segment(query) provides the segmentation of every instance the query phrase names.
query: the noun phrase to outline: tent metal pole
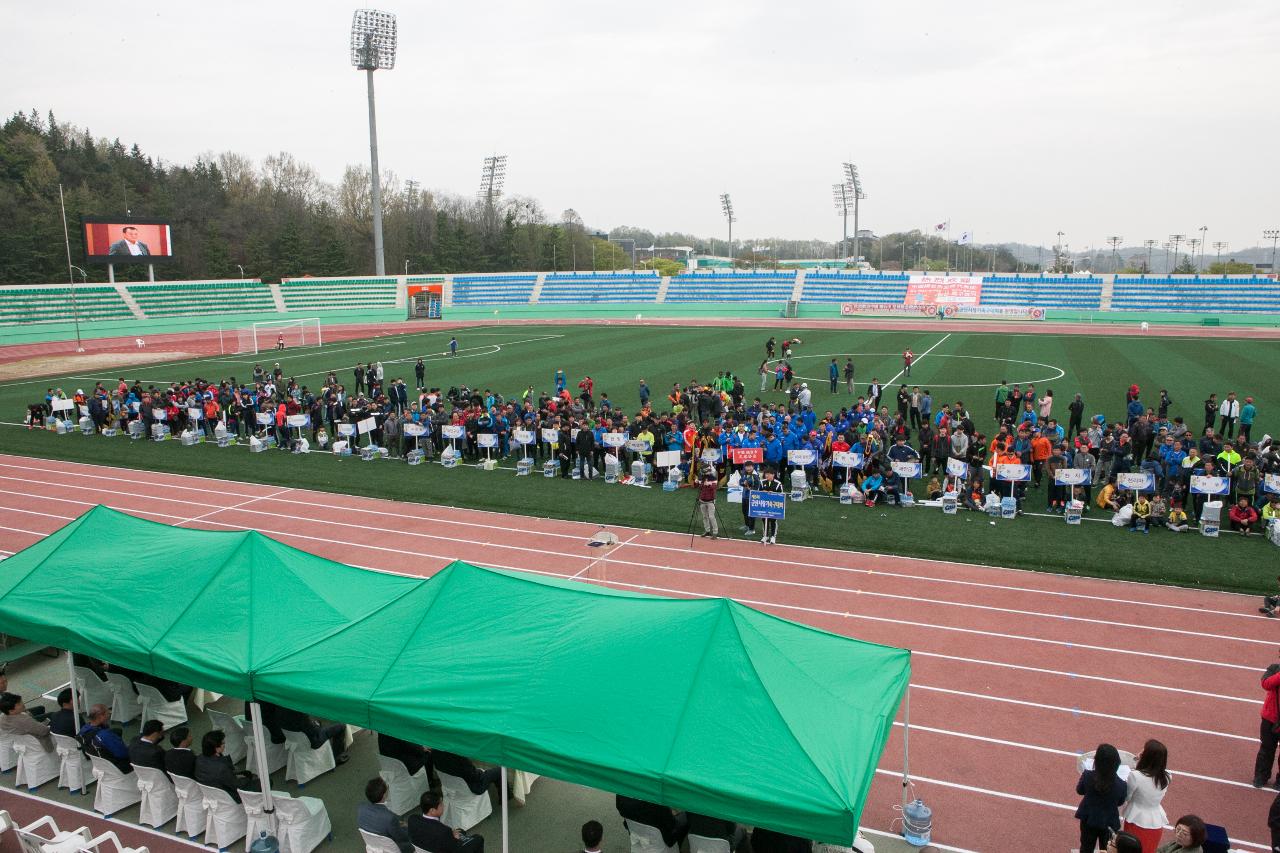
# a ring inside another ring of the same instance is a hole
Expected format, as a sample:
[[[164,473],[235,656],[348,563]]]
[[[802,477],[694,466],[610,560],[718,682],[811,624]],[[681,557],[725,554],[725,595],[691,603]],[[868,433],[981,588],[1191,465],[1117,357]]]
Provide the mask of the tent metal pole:
[[[509,853],[509,823],[508,804],[507,769],[504,764],[500,770],[501,818],[502,816],[502,853]]]
[[[265,735],[261,720],[262,716],[260,704],[253,700],[250,704],[251,722],[253,731],[255,760],[257,767],[263,801],[263,812],[271,816],[274,812],[274,807],[271,790],[265,746]]]
[[[909,708],[910,682],[908,682],[907,688],[904,692],[903,707],[903,764],[902,787],[902,804],[904,808],[908,803],[908,791],[910,783],[909,768],[909,736],[910,720]]]
[[[80,704],[72,651],[69,648],[66,652],[66,657],[70,682],[69,687],[71,691],[72,700],[73,722],[75,731],[78,732],[80,728]]]

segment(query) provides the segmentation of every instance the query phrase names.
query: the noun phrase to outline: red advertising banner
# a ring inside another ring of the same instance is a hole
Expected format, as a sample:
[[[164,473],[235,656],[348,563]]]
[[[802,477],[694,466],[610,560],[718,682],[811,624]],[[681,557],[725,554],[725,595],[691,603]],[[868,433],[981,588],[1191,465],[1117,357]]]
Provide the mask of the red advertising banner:
[[[982,276],[941,276],[911,275],[904,302],[908,305],[938,304],[949,305],[978,305],[981,298]]]
[[[759,447],[734,447],[730,449],[732,462],[736,465],[740,465],[748,461],[758,464],[763,463],[763,448]]]

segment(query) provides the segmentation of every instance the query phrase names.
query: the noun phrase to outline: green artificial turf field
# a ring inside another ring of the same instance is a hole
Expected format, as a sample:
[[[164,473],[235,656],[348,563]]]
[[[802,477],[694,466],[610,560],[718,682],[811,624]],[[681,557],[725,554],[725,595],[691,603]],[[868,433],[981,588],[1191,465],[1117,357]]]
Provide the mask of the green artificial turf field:
[[[511,470],[409,468],[395,461],[366,464],[317,453],[301,457],[276,451],[250,456],[244,447],[229,449],[32,432],[13,426],[51,384],[72,392],[97,380],[140,379],[144,385],[194,378],[249,377],[255,362],[269,369],[276,361],[302,384],[318,384],[330,368],[351,388],[355,363],[382,360],[386,377],[413,380],[413,361],[426,355],[428,386],[468,385],[517,398],[524,387],[551,391],[556,368],[566,370],[572,388],[585,373],[596,379],[596,390],[630,412],[637,408],[637,383],[646,378],[658,404],[673,383],[708,379],[725,369],[742,376],[750,398],[756,396],[767,330],[644,326],[512,326],[458,330],[459,357],[444,355],[451,331],[413,333],[261,355],[223,357],[0,385],[5,452],[381,497],[663,529],[686,530],[690,518],[692,490],[676,493],[512,475]],[[935,402],[964,400],[980,430],[990,433],[993,393],[1002,379],[1055,392],[1054,415],[1065,419],[1067,402],[1082,392],[1087,414],[1121,418],[1127,385],[1137,382],[1150,406],[1165,387],[1174,401],[1169,416],[1181,415],[1197,434],[1203,422],[1203,399],[1211,392],[1253,396],[1259,412],[1253,438],[1280,427],[1280,375],[1264,369],[1275,342],[1231,339],[1129,337],[1111,334],[1073,336],[811,329],[799,325],[789,332],[803,339],[792,359],[797,375],[810,383],[818,413],[850,403],[849,394],[828,392],[827,367],[831,358],[854,358],[859,392],[871,380],[907,382],[932,390]],[[1044,506],[1044,493],[1029,489],[1025,517],[995,524],[970,512],[947,518],[935,510],[845,506],[825,497],[790,507],[780,535],[785,542],[1251,592],[1271,591],[1275,575],[1273,545],[1226,534],[1217,540],[1159,530],[1144,538],[1096,521],[1069,528],[1060,517],[1034,517]],[[898,378],[907,346],[918,356],[911,378]],[[726,529],[737,530],[738,507],[721,505]],[[762,399],[782,401],[783,393],[765,392]],[[892,406],[893,388],[886,388],[885,401]]]

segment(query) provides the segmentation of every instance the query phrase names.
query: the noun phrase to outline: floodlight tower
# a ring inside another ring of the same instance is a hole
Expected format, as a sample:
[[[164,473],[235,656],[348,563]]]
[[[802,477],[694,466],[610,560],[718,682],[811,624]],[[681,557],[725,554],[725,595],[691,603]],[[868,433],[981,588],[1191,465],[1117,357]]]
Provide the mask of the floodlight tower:
[[[1173,257],[1172,270],[1176,270],[1179,247],[1182,242],[1186,240],[1186,235],[1182,234],[1174,234],[1169,236],[1169,243],[1171,244],[1173,252]]]
[[[1105,240],[1112,247],[1113,261],[1113,271],[1118,271],[1119,267],[1118,254],[1118,247],[1123,240],[1123,236],[1110,236]]]
[[[395,66],[397,39],[396,17],[392,14],[370,9],[361,9],[354,12],[350,42],[350,58],[353,66],[367,73],[368,104],[371,162],[371,192],[376,276],[385,275],[382,222],[382,211],[376,128],[375,92],[373,71],[381,69],[390,70]]]
[[[477,195],[479,200],[485,204],[485,217],[490,221],[494,220],[495,206],[504,189],[507,155],[493,155],[484,159],[481,184]]]
[[[728,224],[728,242],[729,258],[732,269],[733,263],[732,223],[736,220],[730,196],[727,192],[720,196],[722,210]]]
[[[1263,230],[1264,239],[1270,239],[1273,243],[1273,249],[1271,259],[1271,271],[1273,275],[1277,272],[1276,268],[1277,242],[1280,241],[1280,229]]]
[[[847,161],[844,165],[845,183],[849,186],[852,196],[854,215],[854,227],[855,231],[854,244],[854,250],[855,264],[860,257],[859,216],[859,201],[867,196],[863,193],[857,166]]]
[[[1144,247],[1147,249],[1147,260],[1145,273],[1148,274],[1151,272],[1151,257],[1153,248],[1158,245],[1158,240],[1148,239],[1143,242]]]
[[[1196,257],[1197,250],[1201,243],[1200,238],[1191,238],[1187,240],[1187,244],[1189,251],[1188,256],[1194,266]]]
[[[844,183],[833,184],[833,197],[837,213],[843,217],[843,236],[841,246],[841,258],[847,258],[848,228],[848,216],[854,203],[852,187]]]
[[[1216,241],[1212,244],[1216,251],[1216,264],[1221,264],[1221,254],[1223,250],[1227,248],[1229,244],[1225,241]]]

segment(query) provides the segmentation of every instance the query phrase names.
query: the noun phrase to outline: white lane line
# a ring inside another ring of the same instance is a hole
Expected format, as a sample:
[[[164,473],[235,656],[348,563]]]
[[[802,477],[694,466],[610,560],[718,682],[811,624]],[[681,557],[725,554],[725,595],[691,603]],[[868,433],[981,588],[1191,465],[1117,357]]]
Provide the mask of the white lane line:
[[[1034,620],[1057,622],[1069,621],[1114,627],[1113,621],[1013,609],[882,592],[810,583],[627,560],[621,563],[638,568],[817,591],[901,601],[912,603],[1030,617]],[[390,534],[433,540],[448,540],[446,536],[418,531],[373,526],[349,522],[319,520],[312,517],[245,509],[251,513],[287,520],[361,529],[371,529]],[[1205,639],[1273,645],[1274,641],[1249,639],[1233,635],[1212,634],[1168,627],[1130,624],[1123,627],[1130,630],[1177,635]],[[552,554],[578,559],[590,559],[587,555],[489,541],[488,547],[519,552]],[[80,486],[81,491],[105,493],[111,495],[183,503],[189,503],[184,499],[142,494],[116,489],[100,489],[90,486]],[[0,480],[59,487],[66,484],[31,479],[0,476]],[[936,625],[941,630],[962,630],[956,626]],[[250,503],[263,498],[254,498]]]
[[[1243,612],[1074,593],[1053,590],[913,574],[806,562],[788,558],[786,564],[853,573],[876,574],[915,580],[1120,604],[1140,607],[1144,606],[1270,622],[1253,612]],[[967,566],[1041,580],[1060,578],[1168,590],[1168,586],[1151,582],[1053,574],[966,561],[916,557],[815,546],[789,544],[782,546],[789,553],[808,551],[845,557],[866,557],[934,565],[947,569],[959,566]],[[260,485],[251,482],[128,468],[120,466],[0,454],[0,458],[7,458],[102,470],[120,471],[135,479],[140,475],[176,480],[181,482],[153,481],[149,485],[166,485],[186,490],[194,490],[184,481],[195,480],[221,485],[234,484],[246,486]],[[464,510],[438,504],[380,500],[421,511],[451,511],[507,519],[526,518],[566,524],[582,523],[541,516],[521,516],[495,510],[469,508]],[[422,516],[417,518],[437,523],[502,530],[521,534],[580,539],[582,534],[565,534]],[[327,492],[309,492],[308,500],[294,500],[289,502],[356,512],[382,514],[381,510],[316,503],[319,499],[334,494]],[[28,464],[0,463],[0,467],[60,475],[71,474],[61,469]],[[778,564],[778,559],[737,554],[733,559]],[[1257,596],[1233,592],[1203,591],[1216,596],[1229,596],[1252,600]],[[688,549],[642,543],[635,547],[682,552]],[[91,474],[77,474],[73,476],[118,482],[120,478]],[[610,524],[614,529],[641,530],[624,524]],[[26,425],[1,421],[0,424],[18,427]]]
[[[616,546],[610,551],[593,560],[585,567],[576,573],[571,575],[569,579],[574,580],[579,579],[602,561],[606,563],[625,546],[630,544],[641,534],[637,533]],[[567,554],[563,554],[563,556],[574,556]],[[523,550],[536,550],[534,549],[520,549]],[[560,553],[558,552],[545,552],[548,553]]]
[[[947,333],[943,338],[930,347],[923,353],[913,359],[913,367],[921,361],[930,353],[952,336],[953,333]],[[882,391],[891,386],[907,371],[905,367],[889,380],[881,386]]]
[[[1255,737],[1135,719],[1123,716],[1060,707],[990,695],[951,690],[944,688],[913,684],[913,687],[977,699],[1049,710],[1064,710],[1084,716],[1138,723],[1149,726],[1162,727],[1226,738],[1253,742]],[[273,530],[256,526],[250,527],[209,519],[204,524],[238,530],[253,529],[280,537],[306,540],[341,546],[358,545],[361,549],[387,552],[402,558],[408,556],[450,561],[458,558],[454,555],[431,553],[369,544],[353,543],[349,541]],[[584,581],[605,585],[694,598],[710,598],[715,596],[684,590],[611,580],[587,578]],[[850,615],[780,603],[737,599],[743,603],[757,607],[837,615]],[[568,578],[566,573],[544,571],[521,566],[509,565],[486,560],[486,564],[495,568],[527,572],[551,577]],[[17,530],[39,536],[49,535],[33,531]],[[155,515],[146,511],[129,511],[141,515]],[[880,621],[902,624],[900,620],[884,619]],[[1253,672],[1257,668],[1239,667]]]
[[[219,507],[209,511],[201,515],[185,519],[177,523],[175,526],[180,526],[189,523],[199,522],[211,516],[221,512],[240,509],[258,501],[267,500],[292,491],[292,488],[284,488],[263,496],[250,498],[228,507]]]

